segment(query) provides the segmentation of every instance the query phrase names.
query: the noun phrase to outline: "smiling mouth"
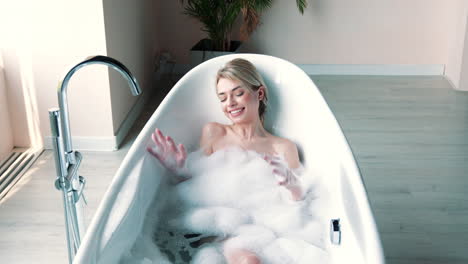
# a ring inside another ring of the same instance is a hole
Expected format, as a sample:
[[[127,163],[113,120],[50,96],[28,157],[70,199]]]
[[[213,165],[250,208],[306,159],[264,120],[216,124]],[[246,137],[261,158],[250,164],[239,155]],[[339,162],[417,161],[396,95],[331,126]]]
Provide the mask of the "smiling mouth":
[[[245,107],[242,108],[230,111],[229,112],[232,117],[236,117],[242,114],[245,109]]]

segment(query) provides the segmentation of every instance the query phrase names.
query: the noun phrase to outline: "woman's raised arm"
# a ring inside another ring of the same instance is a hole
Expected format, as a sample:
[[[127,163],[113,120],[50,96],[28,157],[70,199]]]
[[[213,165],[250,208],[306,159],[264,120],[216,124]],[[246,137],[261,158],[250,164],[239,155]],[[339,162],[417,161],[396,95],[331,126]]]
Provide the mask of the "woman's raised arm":
[[[296,200],[303,200],[303,192],[300,178],[302,173],[302,165],[300,164],[298,152],[297,147],[294,143],[288,140],[284,140],[280,145],[277,150],[282,155],[275,155],[273,156],[265,155],[264,158],[273,168],[273,174],[276,175],[278,184],[284,187],[290,191],[293,199]]]
[[[183,144],[176,145],[173,140],[170,136],[164,136],[160,130],[156,128],[154,133],[152,135],[152,139],[156,146],[152,147],[148,146],[147,151],[160,161],[160,163],[167,169],[172,172],[179,178],[175,179],[179,182],[188,179],[185,166],[185,162],[187,157],[187,153]]]

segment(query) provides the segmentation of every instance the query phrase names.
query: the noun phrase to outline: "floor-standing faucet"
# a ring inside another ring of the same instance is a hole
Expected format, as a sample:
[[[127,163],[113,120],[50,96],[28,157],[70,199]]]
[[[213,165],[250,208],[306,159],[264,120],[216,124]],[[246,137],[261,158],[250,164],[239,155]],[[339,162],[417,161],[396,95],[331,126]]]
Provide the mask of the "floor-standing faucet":
[[[65,76],[58,90],[58,96],[61,119],[61,125],[63,129],[63,139],[67,162],[75,165],[75,158],[73,154],[69,120],[67,98],[67,89],[69,81],[75,72],[79,69],[87,65],[94,64],[105,64],[118,71],[127,79],[132,93],[135,96],[139,95],[141,91],[138,84],[136,79],[131,73],[123,64],[116,60],[112,58],[104,56],[95,56],[89,58],[73,67]]]
[[[132,94],[135,96],[140,94],[141,90],[135,78],[127,68],[120,62],[112,58],[104,56],[94,56],[87,59],[71,68],[59,84],[58,93],[59,109],[50,109],[49,114],[56,167],[57,178],[55,184],[57,189],[62,190],[64,205],[66,231],[68,246],[69,263],[71,263],[78,249],[83,230],[82,213],[78,204],[82,195],[85,183],[85,179],[78,175],[78,168],[82,159],[80,152],[72,150],[72,144],[69,119],[67,99],[67,87],[70,79],[77,70],[87,65],[94,64],[103,64],[109,66],[122,74],[128,81]]]

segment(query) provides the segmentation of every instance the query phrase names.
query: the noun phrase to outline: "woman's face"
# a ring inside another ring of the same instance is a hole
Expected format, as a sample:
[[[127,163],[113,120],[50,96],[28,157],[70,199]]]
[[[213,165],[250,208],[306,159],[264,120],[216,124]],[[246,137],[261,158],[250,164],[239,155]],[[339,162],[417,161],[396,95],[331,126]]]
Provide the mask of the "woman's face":
[[[247,123],[252,122],[259,118],[258,116],[259,102],[259,93],[260,89],[256,92],[252,91],[246,87],[240,82],[224,78],[218,80],[217,89],[217,95],[221,103],[222,110],[227,117],[234,123]]]

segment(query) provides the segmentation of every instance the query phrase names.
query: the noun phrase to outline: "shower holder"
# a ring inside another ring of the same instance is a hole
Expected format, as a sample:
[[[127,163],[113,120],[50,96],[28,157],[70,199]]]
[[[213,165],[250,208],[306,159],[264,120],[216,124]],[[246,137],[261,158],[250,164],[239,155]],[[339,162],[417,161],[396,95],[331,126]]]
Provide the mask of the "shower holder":
[[[336,245],[340,245],[341,243],[341,229],[340,220],[339,218],[337,219],[331,219],[330,224],[330,239],[332,244]]]

